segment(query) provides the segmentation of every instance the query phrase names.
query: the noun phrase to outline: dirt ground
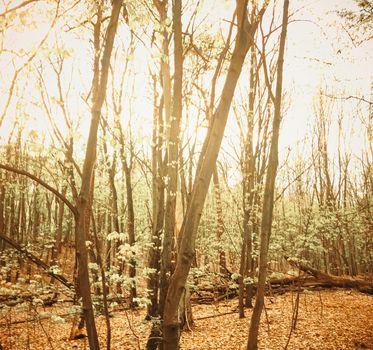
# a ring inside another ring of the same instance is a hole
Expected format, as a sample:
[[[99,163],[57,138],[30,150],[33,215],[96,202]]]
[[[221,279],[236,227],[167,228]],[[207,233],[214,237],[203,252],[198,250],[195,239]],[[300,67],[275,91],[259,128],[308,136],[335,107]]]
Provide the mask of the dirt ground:
[[[292,331],[287,349],[323,349],[327,350],[356,349],[373,349],[373,297],[351,290],[323,290],[321,291],[305,291],[300,294],[299,307],[296,329]],[[60,305],[49,308],[21,310],[14,308],[0,308],[0,350],[47,350],[88,349],[87,339],[68,341],[71,325],[71,318],[64,316],[62,320],[55,315],[66,315],[66,308]],[[251,310],[245,309],[245,319],[239,319],[237,312],[237,299],[209,305],[194,305],[193,310],[194,324],[190,331],[182,332],[181,350],[244,350],[246,346]],[[296,293],[288,293],[266,298],[266,312],[262,318],[259,348],[265,350],[284,349],[288,341],[296,297]],[[144,310],[115,312],[111,320],[112,335],[111,350],[136,350],[144,348],[151,325],[144,318]],[[101,315],[96,320],[101,343],[101,349],[105,349],[105,335],[106,331],[104,319]],[[13,321],[22,321],[29,317],[28,322],[14,324]],[[49,318],[37,320],[29,320],[38,316]],[[52,321],[49,315],[54,315]]]

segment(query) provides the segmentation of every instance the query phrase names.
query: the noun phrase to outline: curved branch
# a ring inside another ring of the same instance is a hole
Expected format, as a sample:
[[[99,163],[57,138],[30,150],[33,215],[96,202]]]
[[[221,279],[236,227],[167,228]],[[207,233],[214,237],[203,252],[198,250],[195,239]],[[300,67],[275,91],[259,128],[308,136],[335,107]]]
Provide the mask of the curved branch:
[[[51,192],[63,202],[64,202],[74,215],[75,217],[78,213],[78,212],[75,206],[63,195],[57,190],[36,176],[26,171],[19,169],[13,167],[8,165],[0,164],[0,169],[3,169],[17,174],[26,176],[27,177],[36,182]]]

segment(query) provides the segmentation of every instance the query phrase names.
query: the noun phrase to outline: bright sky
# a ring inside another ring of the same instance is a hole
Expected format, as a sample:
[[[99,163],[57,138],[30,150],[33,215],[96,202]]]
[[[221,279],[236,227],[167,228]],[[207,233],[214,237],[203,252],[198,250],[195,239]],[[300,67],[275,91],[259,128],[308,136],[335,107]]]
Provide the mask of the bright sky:
[[[299,1],[293,1],[293,10],[296,4],[304,3],[307,7],[293,18],[313,21],[311,22],[297,22],[289,25],[286,63],[284,76],[286,86],[292,97],[291,106],[284,125],[295,131],[300,136],[307,120],[312,114],[313,97],[320,87],[327,90],[327,94],[339,96],[358,96],[370,100],[371,89],[370,85],[373,77],[373,41],[371,40],[355,48],[351,44],[348,34],[344,31],[336,14],[336,10],[340,10],[344,8],[351,8],[352,0],[329,0]]]
[[[294,13],[288,26],[283,87],[285,95],[284,104],[287,108],[284,116],[280,138],[280,158],[286,157],[289,148],[295,150],[297,144],[302,149],[305,143],[305,137],[309,132],[314,119],[314,111],[315,97],[321,87],[326,94],[338,97],[355,96],[364,98],[372,102],[371,91],[371,85],[373,81],[373,40],[368,41],[356,47],[352,45],[348,35],[341,25],[342,23],[336,12],[345,8],[353,9],[354,4],[352,0],[291,0],[290,5],[290,13]],[[336,122],[342,103],[346,129],[352,126],[357,129],[347,145],[352,151],[358,153],[361,149],[363,140],[360,127],[352,120],[356,113],[357,100],[353,99],[348,101],[336,99],[332,119]],[[332,128],[329,141],[330,154],[336,153],[337,145],[337,136],[336,127]],[[369,105],[363,102],[359,104],[366,114]]]
[[[326,89],[328,93],[340,96],[360,96],[370,100],[371,86],[373,72],[372,55],[373,49],[372,40],[354,48],[351,44],[348,36],[341,26],[335,11],[353,6],[353,0],[291,0],[290,5],[290,12],[296,12],[292,18],[294,22],[289,24],[284,72],[284,88],[286,95],[285,105],[289,106],[284,119],[280,141],[281,149],[293,147],[296,142],[303,140],[313,116],[313,108],[314,98],[320,88]],[[87,106],[83,105],[78,90],[83,85],[89,87],[90,82],[89,75],[86,71],[91,69],[91,56],[87,56],[88,50],[80,41],[71,39],[67,44],[73,48],[74,63],[76,76],[80,82],[76,88],[75,94],[76,98],[70,98],[70,108],[75,115],[83,116],[83,126],[89,123]],[[151,90],[147,84],[147,80],[141,77],[143,68],[148,75],[147,59],[148,55],[144,50],[137,58],[135,69],[136,73],[134,112],[138,117],[132,118],[134,122],[138,121],[138,130],[145,133],[149,128],[149,123],[144,123],[144,118],[150,118],[152,109],[151,104]],[[228,26],[227,20],[231,20],[233,2],[226,1],[219,3],[206,1],[202,11],[208,13],[208,21],[212,17],[221,18],[226,21],[215,21],[216,25],[226,30]],[[7,38],[6,45],[10,45],[12,49],[25,48],[32,42],[31,37],[37,37],[34,32],[27,30],[26,34],[14,33]],[[46,119],[35,114],[31,107],[26,112],[31,115],[31,121],[30,128],[42,130],[47,126]],[[5,73],[11,71],[11,66],[2,52],[0,56],[1,79],[5,81],[10,76]],[[9,114],[0,132],[0,136],[5,136],[13,121],[14,108],[9,110]],[[234,128],[233,124],[229,123],[227,133],[227,139]],[[45,79],[53,82],[54,77],[46,71]],[[81,131],[82,139],[85,141],[87,132],[84,127]],[[5,84],[1,83],[0,92],[9,85],[9,81]],[[5,101],[3,95],[0,101],[0,109]],[[42,33],[46,32],[44,23]],[[51,44],[55,38],[51,37]],[[142,44],[137,44],[140,49]],[[235,119],[231,114],[230,119]],[[358,138],[353,142],[359,142]]]

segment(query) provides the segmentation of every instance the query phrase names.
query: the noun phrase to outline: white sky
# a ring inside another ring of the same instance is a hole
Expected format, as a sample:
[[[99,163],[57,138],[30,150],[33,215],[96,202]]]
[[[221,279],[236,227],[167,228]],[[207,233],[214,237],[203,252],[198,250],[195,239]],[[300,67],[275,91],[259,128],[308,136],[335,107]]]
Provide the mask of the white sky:
[[[292,17],[288,27],[285,59],[283,88],[285,96],[283,103],[286,107],[280,137],[280,158],[287,157],[289,147],[293,150],[298,147],[303,148],[305,144],[305,137],[309,134],[314,118],[314,109],[315,97],[321,87],[328,94],[339,97],[353,95],[371,101],[371,84],[373,80],[373,39],[356,47],[352,45],[348,35],[341,25],[343,23],[336,13],[337,10],[352,9],[354,5],[353,0],[315,0],[311,1],[303,0],[290,0],[290,13],[295,13]],[[347,133],[349,125],[357,128],[353,137],[347,140],[347,146],[352,152],[359,153],[363,144],[362,132],[355,120],[357,100],[352,99],[347,102],[343,100],[335,100],[332,119],[335,123],[343,103],[343,111]],[[329,149],[331,154],[335,154],[337,147],[337,131],[333,122],[329,142]],[[359,103],[365,113],[368,109],[368,103]],[[293,152],[295,157],[297,152]]]
[[[351,95],[365,97],[368,101],[370,97],[370,86],[373,74],[373,62],[372,58],[373,48],[373,41],[367,42],[353,49],[347,34],[339,24],[335,11],[351,7],[352,0],[304,1],[292,1],[293,7],[297,4],[305,3],[307,7],[300,13],[295,18],[307,19],[308,15],[312,22],[297,22],[289,25],[286,64],[284,73],[285,81],[285,86],[290,92],[293,97],[291,107],[286,118],[290,128],[300,134],[305,122],[312,114],[313,97],[320,86],[330,94],[335,94],[339,96],[347,96]]]
[[[341,27],[335,11],[353,6],[353,0],[290,0],[290,13],[296,12],[293,18],[297,22],[289,23],[284,72],[284,88],[287,97],[285,103],[289,108],[284,118],[280,143],[282,149],[286,149],[303,139],[313,116],[313,102],[319,88],[326,88],[328,93],[344,96],[349,95],[363,96],[369,101],[371,92],[370,87],[373,74],[372,54],[373,50],[372,40],[355,48],[350,44],[348,36]],[[136,88],[136,100],[135,106],[139,115],[138,128],[144,131],[150,127],[149,123],[144,123],[145,114],[151,114],[152,109],[150,104],[151,90],[149,86],[144,86],[146,80],[139,79]],[[211,2],[206,0],[205,8],[210,17],[216,15],[216,23],[227,29],[227,22],[220,22],[218,18],[231,19],[233,2],[226,1],[218,2]],[[76,62],[80,65],[78,78],[88,87],[91,82],[86,78],[85,69],[91,69],[91,57],[79,47],[79,42],[70,41],[75,50],[73,55],[77,55]],[[25,34],[13,33],[14,37],[7,38],[13,48],[26,47],[31,41],[32,31]],[[45,118],[32,115],[30,128],[43,130],[47,124]],[[7,76],[6,72],[10,67],[3,53],[0,56],[0,65],[3,82]],[[12,108],[1,131],[0,136],[5,136],[12,123]],[[145,54],[138,62],[136,69],[139,76],[143,68],[147,71]],[[83,115],[87,112],[86,107],[73,107],[79,103],[76,101],[71,103],[75,114]],[[86,130],[81,130],[82,137],[86,139]],[[4,98],[1,94],[0,108],[4,104]],[[227,137],[233,127],[228,124]],[[89,122],[89,115],[85,115],[84,120]],[[7,86],[1,82],[0,90]],[[235,119],[231,114],[230,119]]]

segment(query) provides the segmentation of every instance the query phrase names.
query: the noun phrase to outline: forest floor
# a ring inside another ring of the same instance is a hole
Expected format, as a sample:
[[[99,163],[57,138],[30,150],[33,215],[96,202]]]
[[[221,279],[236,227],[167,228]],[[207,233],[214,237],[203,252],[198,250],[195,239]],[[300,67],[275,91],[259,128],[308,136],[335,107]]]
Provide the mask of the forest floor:
[[[304,291],[300,293],[299,306],[296,328],[292,333],[287,349],[327,349],[373,349],[373,297],[353,290],[332,289],[317,291]],[[68,340],[71,327],[70,318],[64,316],[65,322],[56,316],[66,313],[66,308],[62,304],[42,309],[31,309],[24,311],[13,308],[0,309],[0,350],[47,350],[88,349],[87,338],[72,341]],[[250,308],[245,310],[246,318],[239,320],[237,311],[237,298],[209,305],[194,305],[193,310],[194,323],[192,330],[183,332],[181,342],[181,349],[212,350],[235,350],[246,349],[249,322],[251,314]],[[296,297],[296,293],[289,292],[285,294],[266,298],[266,315],[263,314],[260,332],[260,349],[284,349],[289,337],[290,329]],[[144,321],[145,310],[117,311],[111,319],[112,339],[111,350],[134,350],[144,349],[151,325],[149,321]],[[105,349],[105,317],[99,316],[96,320],[102,349]],[[50,318],[13,324],[34,316],[36,312],[43,317],[42,312],[55,316],[53,322]]]

